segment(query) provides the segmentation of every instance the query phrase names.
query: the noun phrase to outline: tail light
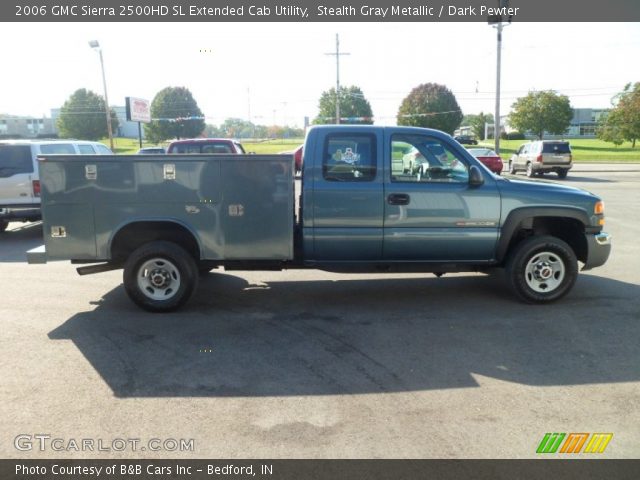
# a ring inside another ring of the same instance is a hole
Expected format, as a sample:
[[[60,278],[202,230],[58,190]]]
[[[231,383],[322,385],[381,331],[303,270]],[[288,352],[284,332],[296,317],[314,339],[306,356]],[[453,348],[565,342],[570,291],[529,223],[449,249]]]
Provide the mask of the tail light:
[[[536,161],[536,162],[541,163],[543,162],[543,158],[542,154],[541,154],[537,156]]]
[[[33,195],[36,197],[40,197],[41,193],[41,188],[40,181],[38,180],[33,180],[32,183]]]
[[[569,162],[572,162],[572,154],[569,154]]]

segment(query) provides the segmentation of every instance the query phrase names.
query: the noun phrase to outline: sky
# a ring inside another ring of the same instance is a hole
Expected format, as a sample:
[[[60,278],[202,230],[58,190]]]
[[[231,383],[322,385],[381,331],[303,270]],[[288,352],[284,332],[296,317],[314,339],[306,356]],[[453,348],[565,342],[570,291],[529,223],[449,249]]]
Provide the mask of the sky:
[[[98,54],[87,43],[98,39],[103,51],[109,101],[111,105],[123,105],[126,95],[152,100],[156,93],[167,86],[184,86],[190,89],[209,123],[219,125],[228,117],[247,119],[257,124],[303,126],[305,116],[314,119],[321,93],[336,85],[336,70],[335,53],[335,36],[339,34],[341,51],[350,55],[340,56],[340,82],[342,86],[359,85],[372,106],[376,124],[393,125],[401,101],[416,85],[432,82],[443,84],[452,90],[464,114],[494,111],[496,79],[496,29],[484,23],[33,23],[0,23],[0,49],[3,66],[0,81],[0,113],[51,117],[51,109],[59,107],[78,87],[104,94]],[[531,90],[552,89],[569,96],[573,107],[609,108],[612,97],[630,82],[640,81],[640,23],[515,23],[504,28],[503,39],[501,89],[501,113],[508,113],[513,102]]]

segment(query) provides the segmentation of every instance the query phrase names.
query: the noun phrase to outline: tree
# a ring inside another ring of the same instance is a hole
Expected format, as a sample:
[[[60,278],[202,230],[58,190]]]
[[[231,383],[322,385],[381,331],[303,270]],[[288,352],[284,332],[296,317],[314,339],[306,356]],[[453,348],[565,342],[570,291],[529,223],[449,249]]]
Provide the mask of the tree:
[[[460,125],[463,115],[454,95],[446,86],[434,83],[427,83],[416,86],[402,102],[397,115],[397,125],[425,127],[437,129],[452,134]]]
[[[106,109],[104,99],[100,96],[89,90],[83,89],[77,89],[69,98],[61,108],[60,115],[57,120],[57,126],[60,138],[72,138],[90,140],[97,140],[108,136],[108,131],[106,117]],[[114,132],[117,130],[119,123],[115,112],[110,110],[112,129]]]
[[[530,131],[542,139],[545,131],[551,134],[559,135],[564,134],[570,125],[573,113],[568,96],[558,94],[551,90],[546,91],[529,92],[527,96],[519,98],[512,106],[513,110],[509,117],[510,124],[517,130],[524,133]]]
[[[155,96],[151,104],[151,115],[154,120],[145,125],[145,135],[152,143],[158,143],[168,139],[190,138],[199,136],[205,128],[204,116],[197,104],[190,91],[184,87],[166,87]]]
[[[223,136],[229,138],[249,138],[254,137],[255,125],[251,122],[238,118],[227,118],[220,127],[220,130]]]
[[[370,103],[366,99],[361,89],[355,85],[348,87],[340,87],[339,103],[341,120],[340,123],[349,124],[373,124],[373,115]],[[319,102],[319,114],[313,122],[315,124],[334,124],[336,115],[336,89],[332,88],[322,93]]]
[[[492,113],[485,114],[481,111],[480,114],[469,114],[464,116],[461,125],[468,126],[472,127],[472,131],[476,138],[480,140],[485,140],[485,123],[492,124],[494,123],[494,118]]]
[[[612,143],[617,146],[621,145],[625,140],[622,128],[622,121],[619,112],[612,110],[600,120],[596,133],[598,138],[604,141]]]
[[[606,141],[619,145],[625,140],[632,141],[632,148],[635,148],[636,140],[640,138],[640,82],[633,84],[627,84],[622,92],[614,98],[614,107],[599,125],[598,132],[598,137]]]

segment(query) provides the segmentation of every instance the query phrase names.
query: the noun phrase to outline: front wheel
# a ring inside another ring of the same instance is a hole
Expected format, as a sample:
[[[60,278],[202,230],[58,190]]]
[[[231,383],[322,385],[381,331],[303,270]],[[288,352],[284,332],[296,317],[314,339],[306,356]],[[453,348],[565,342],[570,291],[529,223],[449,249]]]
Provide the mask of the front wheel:
[[[516,170],[514,162],[510,160],[509,163],[509,173],[513,175],[515,175],[517,171]]]
[[[133,302],[140,307],[151,312],[168,312],[178,308],[188,301],[196,289],[198,281],[198,269],[194,258],[176,243],[163,241],[156,241],[144,245],[135,250],[128,258],[124,267],[123,279],[126,292]]]
[[[4,220],[0,220],[0,233],[1,233],[5,232],[8,227],[8,221]]]
[[[557,300],[567,294],[575,283],[578,273],[577,259],[571,247],[565,242],[553,236],[533,236],[518,244],[510,256],[506,267],[507,277],[511,287],[519,298],[528,303],[547,303]]]

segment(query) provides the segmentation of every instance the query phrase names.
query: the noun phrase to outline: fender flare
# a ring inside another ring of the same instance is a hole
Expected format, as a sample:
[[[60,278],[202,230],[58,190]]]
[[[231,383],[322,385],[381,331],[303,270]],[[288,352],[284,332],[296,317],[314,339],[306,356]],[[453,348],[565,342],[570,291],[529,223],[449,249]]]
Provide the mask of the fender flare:
[[[497,247],[496,258],[500,262],[505,258],[510,244],[514,234],[520,225],[529,221],[531,227],[535,218],[541,217],[570,218],[578,221],[585,227],[589,225],[589,217],[586,212],[582,209],[574,207],[521,207],[510,212],[504,222],[501,228],[501,232]]]

